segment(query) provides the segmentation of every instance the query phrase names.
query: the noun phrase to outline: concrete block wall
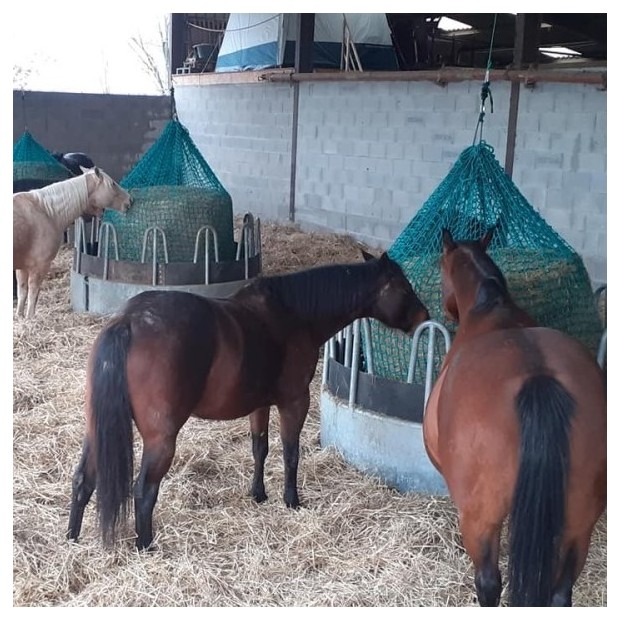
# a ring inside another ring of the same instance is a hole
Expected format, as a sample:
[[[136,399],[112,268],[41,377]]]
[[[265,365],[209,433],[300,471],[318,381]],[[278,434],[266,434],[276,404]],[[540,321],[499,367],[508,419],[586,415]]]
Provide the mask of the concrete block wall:
[[[295,220],[304,228],[321,228],[351,235],[371,245],[386,248],[413,217],[449,171],[463,149],[472,144],[479,111],[481,83],[461,82],[441,86],[430,82],[300,82],[295,187]],[[606,282],[606,157],[606,93],[590,85],[538,83],[534,88],[521,87],[513,180],[527,200],[582,256],[594,285]],[[232,196],[235,212],[250,211],[285,222],[288,218],[290,202],[293,88],[290,84],[263,83],[175,86],[179,116]],[[509,82],[492,82],[493,113],[488,99],[482,137],[493,146],[500,165],[505,164],[510,87]]]
[[[520,95],[513,180],[528,201],[541,215],[582,257],[595,286],[606,281],[607,247],[607,111],[607,93],[589,85],[540,83],[533,88],[522,88]]]
[[[98,165],[118,181],[130,170],[157,139],[171,117],[170,97],[45,92],[27,91],[22,95],[21,91],[13,91],[13,143],[17,141],[27,128],[35,140],[50,151],[69,152],[85,152]]]
[[[263,83],[205,85],[175,88],[175,98],[179,120],[188,130],[194,142],[220,181],[231,195],[235,213],[250,212],[258,216],[281,221],[289,218],[293,103],[293,89],[287,84],[269,84]]]
[[[472,144],[480,110],[480,85],[472,82],[451,83],[442,86],[429,82],[331,82],[327,83],[301,83],[300,95],[295,218],[301,223],[326,227],[340,233],[349,233],[371,245],[386,248],[411,220],[450,170],[463,150]],[[491,115],[488,101],[483,126],[483,138],[497,146],[496,155],[504,164],[507,120],[509,85],[502,83],[492,88],[496,111]]]

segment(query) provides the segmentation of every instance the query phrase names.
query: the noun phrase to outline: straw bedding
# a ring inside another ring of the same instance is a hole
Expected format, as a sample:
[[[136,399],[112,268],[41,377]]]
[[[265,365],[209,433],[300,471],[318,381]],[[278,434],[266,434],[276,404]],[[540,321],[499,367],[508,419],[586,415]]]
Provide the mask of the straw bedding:
[[[252,462],[248,420],[216,423],[191,419],[181,431],[172,468],[163,481],[154,515],[156,551],[138,554],[133,542],[133,514],[112,550],[103,549],[95,529],[94,500],[88,505],[79,543],[65,541],[73,470],[79,457],[83,432],[82,410],[86,359],[91,345],[105,319],[71,312],[69,292],[70,250],[63,247],[42,290],[35,320],[13,322],[14,358],[13,381],[13,606],[433,606],[476,606],[471,564],[461,546],[454,509],[449,499],[412,494],[403,495],[354,470],[333,450],[321,450],[319,402],[320,365],[312,384],[310,412],[301,437],[299,488],[303,508],[293,512],[282,503],[283,471],[277,412],[273,411],[270,429],[270,451],[264,475],[269,501],[257,506],[247,494],[251,482]],[[317,233],[303,233],[295,228],[263,223],[263,269],[266,274],[302,269],[319,263],[359,261],[359,247],[349,238]],[[573,592],[575,606],[606,606],[607,524],[605,515],[596,528],[586,567]],[[137,456],[141,446],[136,433]]]

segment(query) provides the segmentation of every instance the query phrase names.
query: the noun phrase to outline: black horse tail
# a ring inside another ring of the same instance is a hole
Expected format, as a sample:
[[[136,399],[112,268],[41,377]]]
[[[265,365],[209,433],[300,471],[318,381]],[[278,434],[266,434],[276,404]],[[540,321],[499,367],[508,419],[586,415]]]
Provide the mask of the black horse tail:
[[[537,375],[526,380],[516,398],[516,406],[519,416],[521,436],[521,457],[511,513],[509,576],[512,606],[549,606],[558,566],[558,553],[565,521],[565,502],[567,481],[570,464],[569,443],[570,426],[576,405],[573,398],[557,380],[548,375]]]
[[[107,545],[113,542],[116,526],[127,517],[129,501],[132,491],[133,467],[133,412],[128,390],[126,367],[127,354],[131,343],[130,327],[128,323],[121,321],[112,323],[103,330],[98,339],[92,365],[91,382],[91,411],[95,435],[97,510],[103,543]]]

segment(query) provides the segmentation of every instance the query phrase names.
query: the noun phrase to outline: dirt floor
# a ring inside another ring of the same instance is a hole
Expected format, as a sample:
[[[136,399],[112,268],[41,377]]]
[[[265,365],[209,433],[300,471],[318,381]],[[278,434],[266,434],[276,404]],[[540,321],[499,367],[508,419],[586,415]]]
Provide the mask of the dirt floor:
[[[282,504],[283,469],[276,411],[272,412],[269,455],[264,476],[269,499],[259,506],[247,495],[253,470],[248,419],[226,422],[189,421],[180,433],[173,465],[163,482],[154,515],[156,551],[140,554],[134,547],[133,514],[113,549],[103,549],[95,527],[94,501],[88,506],[79,543],[66,541],[72,474],[79,458],[83,433],[83,406],[86,360],[90,346],[106,319],[72,312],[69,293],[70,249],[62,248],[45,283],[34,321],[13,320],[13,606],[230,606],[475,606],[476,602],[471,563],[461,546],[455,511],[449,498],[402,494],[354,470],[333,450],[320,449],[320,364],[313,382],[310,413],[301,437],[299,485],[302,508],[294,512]],[[358,245],[348,238],[263,223],[263,266],[265,274],[296,270],[319,264],[361,260]],[[573,603],[577,606],[607,606],[607,518],[605,514],[596,528],[587,564],[574,590]],[[136,435],[136,453],[142,448]],[[505,575],[505,554],[500,565]]]

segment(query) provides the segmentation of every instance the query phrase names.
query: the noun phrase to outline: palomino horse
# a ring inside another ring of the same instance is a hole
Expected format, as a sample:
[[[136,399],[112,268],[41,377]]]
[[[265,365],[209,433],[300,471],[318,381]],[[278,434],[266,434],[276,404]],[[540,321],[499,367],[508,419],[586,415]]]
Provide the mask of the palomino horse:
[[[571,606],[572,588],[585,564],[593,528],[606,506],[606,388],[603,374],[590,352],[576,340],[556,330],[537,326],[533,320],[513,302],[502,273],[485,251],[494,231],[487,232],[479,241],[455,242],[449,232],[444,229],[441,265],[444,312],[459,324],[456,335],[428,401],[423,425],[426,448],[430,458],[444,477],[458,512],[463,544],[474,565],[476,589],[480,606],[499,605],[502,583],[498,562],[502,524],[510,514],[509,557],[510,604],[514,606]]]
[[[142,465],[133,491],[138,549],[150,548],[152,541],[152,515],[161,481],[172,462],[178,432],[191,416],[216,420],[229,420],[249,415],[254,463],[254,475],[250,493],[257,503],[266,500],[263,471],[268,451],[268,429],[270,405],[278,406],[285,473],[284,503],[293,509],[299,506],[297,483],[299,438],[310,404],[309,385],[315,372],[321,344],[358,317],[372,317],[392,328],[410,332],[429,316],[398,264],[384,254],[377,259],[365,254],[365,263],[324,266],[282,276],[258,277],[227,299],[211,299],[184,292],[148,291],[131,298],[122,312],[105,326],[93,345],[88,366],[86,390],[86,432],[81,459],[74,476],[71,511],[67,538],[78,539],[84,510],[96,487],[99,522],[104,544],[112,542],[116,526],[126,515],[132,487],[133,465],[132,418],[143,440]]]
[[[75,175],[81,175],[87,169],[93,168],[95,165],[91,158],[83,153],[72,153],[64,154],[56,152],[51,154],[56,160],[67,168]],[[49,180],[41,179],[14,179],[13,184],[13,193],[27,191],[44,187],[50,184]],[[17,283],[15,271],[13,269],[13,300],[17,299]],[[63,242],[67,242],[67,229],[63,233]],[[89,221],[92,216],[85,215],[83,220]]]
[[[64,230],[80,216],[84,214],[98,216],[107,208],[125,212],[131,203],[131,196],[115,182],[107,173],[96,167],[85,171],[83,175],[51,184],[43,188],[13,194],[13,267],[16,271],[18,290],[17,315],[23,317],[27,298],[27,318],[33,317],[41,285],[62,242]]]

